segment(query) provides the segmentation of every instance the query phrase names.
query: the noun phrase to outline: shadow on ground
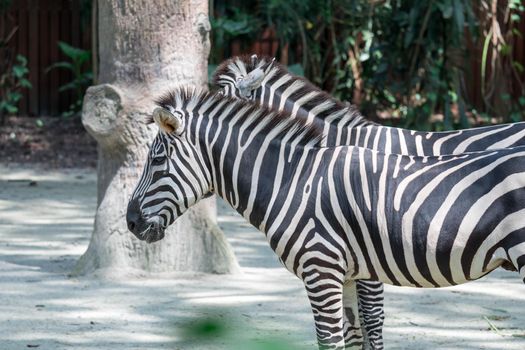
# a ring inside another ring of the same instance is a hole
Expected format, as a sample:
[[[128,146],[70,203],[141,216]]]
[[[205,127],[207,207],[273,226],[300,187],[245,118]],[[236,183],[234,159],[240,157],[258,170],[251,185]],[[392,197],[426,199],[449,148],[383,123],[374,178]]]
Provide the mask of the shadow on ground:
[[[219,202],[219,223],[233,246],[244,273],[237,276],[216,276],[189,274],[165,275],[157,279],[122,280],[74,279],[66,276],[87,246],[92,227],[96,201],[95,177],[92,171],[73,171],[69,173],[27,171],[0,167],[0,349],[10,350],[36,346],[40,349],[255,349],[290,349],[315,349],[312,317],[301,283],[281,266],[262,235],[246,224],[241,217]],[[435,290],[387,287],[385,338],[387,349],[525,349],[525,288],[514,273],[499,271],[481,280],[458,287]]]

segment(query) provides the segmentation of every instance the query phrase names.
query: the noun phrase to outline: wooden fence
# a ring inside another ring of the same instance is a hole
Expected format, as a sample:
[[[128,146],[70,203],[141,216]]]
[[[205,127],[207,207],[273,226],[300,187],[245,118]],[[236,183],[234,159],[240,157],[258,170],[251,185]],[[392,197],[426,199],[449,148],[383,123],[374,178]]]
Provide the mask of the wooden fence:
[[[85,21],[83,26],[81,19],[80,0],[14,0],[9,11],[0,17],[0,36],[16,27],[17,31],[9,42],[10,48],[17,54],[23,55],[28,58],[29,78],[33,88],[25,91],[19,106],[20,115],[57,115],[61,111],[65,111],[74,100],[72,92],[57,92],[60,86],[72,80],[72,75],[64,69],[56,69],[46,72],[46,68],[55,62],[67,60],[58,47],[58,41],[63,41],[75,47],[90,49],[91,45],[89,20]]]

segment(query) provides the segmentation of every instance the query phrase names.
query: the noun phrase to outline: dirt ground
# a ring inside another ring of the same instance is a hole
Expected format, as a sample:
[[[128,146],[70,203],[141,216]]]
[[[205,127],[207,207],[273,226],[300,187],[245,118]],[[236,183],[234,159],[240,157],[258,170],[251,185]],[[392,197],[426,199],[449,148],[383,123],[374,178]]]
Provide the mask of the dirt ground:
[[[38,118],[17,116],[6,118],[4,125],[0,125],[0,163],[5,164],[37,164],[48,169],[79,167],[95,167],[97,158],[96,141],[84,130],[79,117],[42,117]]]
[[[281,266],[263,237],[223,203],[219,202],[219,221],[234,249],[243,271],[242,275],[230,276],[176,274],[137,280],[102,280],[91,277],[69,278],[68,273],[87,246],[92,227],[96,198],[96,179],[93,169],[47,170],[0,166],[0,350],[28,349],[152,349],[261,349],[262,340],[282,339],[299,349],[315,349],[312,315],[301,283]],[[525,349],[525,288],[516,273],[497,271],[481,280],[457,287],[434,290],[386,287],[386,301],[385,344],[388,349]],[[219,322],[202,323],[202,319]]]

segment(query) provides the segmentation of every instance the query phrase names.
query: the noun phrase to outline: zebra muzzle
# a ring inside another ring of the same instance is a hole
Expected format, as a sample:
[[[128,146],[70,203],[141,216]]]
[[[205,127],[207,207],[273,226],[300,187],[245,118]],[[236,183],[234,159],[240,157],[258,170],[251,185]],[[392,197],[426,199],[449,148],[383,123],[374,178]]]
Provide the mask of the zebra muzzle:
[[[162,221],[160,217],[153,217],[147,221],[148,225],[147,229],[141,233],[139,239],[144,240],[148,243],[156,242],[164,238],[165,234],[165,230],[162,225]]]
[[[126,216],[127,225],[128,229],[139,239],[151,243],[161,240],[165,234],[165,229],[162,223],[162,220],[160,216],[156,216],[148,218],[144,217],[140,209],[139,201],[133,198],[128,205]]]

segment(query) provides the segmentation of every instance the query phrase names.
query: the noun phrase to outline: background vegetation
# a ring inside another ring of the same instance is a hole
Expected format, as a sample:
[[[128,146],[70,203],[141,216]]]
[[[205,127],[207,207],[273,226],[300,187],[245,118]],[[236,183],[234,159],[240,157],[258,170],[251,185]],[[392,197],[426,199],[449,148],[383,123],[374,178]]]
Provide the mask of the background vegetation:
[[[7,45],[16,32],[16,28],[10,28],[1,32],[0,39],[0,125],[4,124],[6,115],[17,113],[18,111],[17,105],[22,97],[21,90],[25,88],[27,89],[31,88],[31,84],[26,78],[28,73],[27,60],[24,56],[17,54]],[[0,0],[0,15],[11,5],[11,0]]]
[[[243,50],[249,49],[254,37],[259,37],[270,27],[279,43],[276,56],[312,81],[337,97],[358,104],[367,117],[386,116],[390,123],[394,122],[410,128],[429,130],[440,130],[469,127],[473,124],[520,121],[525,116],[524,63],[514,60],[515,41],[523,43],[524,39],[518,25],[522,19],[524,8],[521,0],[480,0],[472,1],[450,0],[320,0],[309,1],[293,0],[239,1],[229,0],[215,3],[215,17],[213,23],[215,45],[211,61],[216,63],[229,54],[223,52],[224,42],[241,38]],[[472,84],[471,78],[481,75],[480,84]],[[477,102],[475,96],[482,96]]]
[[[210,71],[220,62],[234,54],[247,53],[265,53],[275,56],[297,74],[303,75],[338,98],[353,102],[369,118],[383,123],[421,130],[447,130],[494,123],[522,121],[525,115],[525,32],[524,5],[522,0],[217,0],[210,0],[210,15],[213,29]],[[58,116],[78,115],[83,95],[93,78],[91,52],[64,41],[49,44],[60,48],[60,59],[43,67],[32,64],[31,57],[24,57],[8,43],[15,29],[0,23],[0,116],[19,113],[20,100],[26,98],[34,78],[60,73],[60,84],[54,87],[70,100],[67,104],[61,103]],[[83,36],[90,35],[92,0],[71,0],[80,12],[80,29]],[[13,0],[0,0],[0,15],[9,10]],[[33,85],[33,97],[42,87]]]

